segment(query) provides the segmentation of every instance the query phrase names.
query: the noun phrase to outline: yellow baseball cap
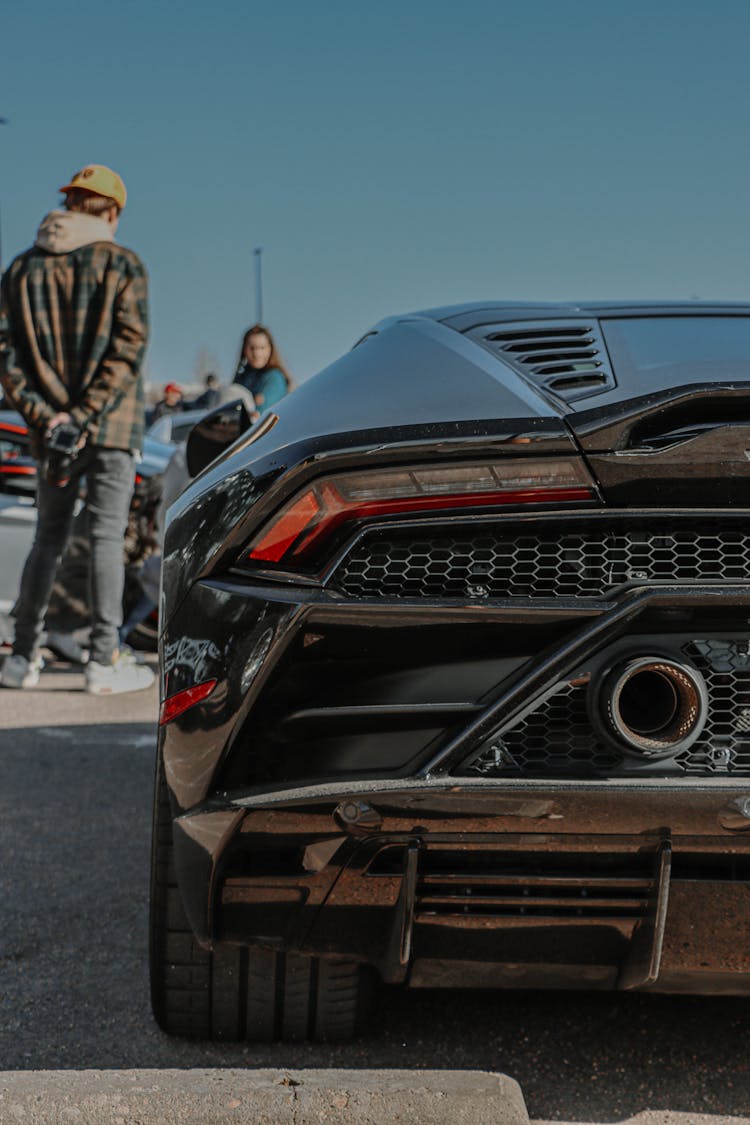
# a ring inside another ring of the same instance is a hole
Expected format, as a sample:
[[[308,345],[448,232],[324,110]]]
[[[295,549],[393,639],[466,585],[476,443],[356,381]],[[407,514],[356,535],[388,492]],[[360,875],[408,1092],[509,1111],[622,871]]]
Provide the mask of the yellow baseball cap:
[[[124,208],[126,202],[127,194],[124,182],[118,174],[106,166],[95,164],[86,166],[74,175],[69,183],[59,189],[63,193],[77,189],[82,189],[112,199],[120,209]]]

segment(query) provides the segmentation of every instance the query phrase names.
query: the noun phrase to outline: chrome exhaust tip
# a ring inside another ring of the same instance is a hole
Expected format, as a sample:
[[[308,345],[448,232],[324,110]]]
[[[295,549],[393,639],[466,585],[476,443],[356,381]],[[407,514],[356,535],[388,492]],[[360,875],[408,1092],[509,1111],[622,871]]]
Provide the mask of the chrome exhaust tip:
[[[708,708],[708,699],[705,681],[700,671],[690,666],[656,654],[629,658],[613,668],[603,677],[598,695],[598,709],[606,732],[622,751],[641,758],[655,759],[674,756],[694,743],[705,726]]]

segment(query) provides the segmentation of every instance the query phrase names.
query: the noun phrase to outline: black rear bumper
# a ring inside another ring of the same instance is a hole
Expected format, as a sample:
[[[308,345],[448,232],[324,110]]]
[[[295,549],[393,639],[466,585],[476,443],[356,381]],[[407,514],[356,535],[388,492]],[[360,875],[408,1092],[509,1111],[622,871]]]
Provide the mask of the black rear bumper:
[[[322,786],[274,797],[238,797],[222,806],[217,801],[175,819],[175,858],[186,909],[199,939],[358,959],[375,965],[386,980],[420,986],[643,988],[664,991],[747,993],[750,988],[750,782],[649,782],[540,784],[483,782],[465,784],[445,781]]]
[[[750,992],[750,768],[746,760],[747,624],[750,594],[742,585],[635,587],[609,603],[462,606],[351,603],[315,590],[252,586],[233,580],[200,581],[162,639],[163,695],[212,677],[218,685],[206,701],[163,729],[160,747],[174,804],[175,860],[185,907],[197,939],[355,959],[375,965],[386,980],[420,986],[643,988],[696,993]],[[688,637],[731,636],[742,667],[732,696],[721,682],[715,691],[720,720],[743,723],[737,754],[728,762],[701,761],[699,778],[677,764],[628,765],[622,775],[585,779],[556,775],[554,762],[544,777],[466,776],[470,758],[560,682],[579,683],[590,662],[622,642],[657,635],[661,644],[676,646]],[[413,729],[420,748],[397,770],[384,759],[394,746],[405,747]],[[233,621],[232,639],[223,641],[215,622]],[[421,730],[438,715],[442,731]]]

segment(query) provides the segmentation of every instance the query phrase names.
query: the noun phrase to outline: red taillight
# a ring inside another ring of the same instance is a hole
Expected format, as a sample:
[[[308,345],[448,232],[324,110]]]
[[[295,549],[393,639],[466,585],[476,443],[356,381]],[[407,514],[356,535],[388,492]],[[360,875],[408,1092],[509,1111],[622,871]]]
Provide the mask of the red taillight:
[[[163,725],[171,721],[191,707],[207,698],[218,684],[216,678],[183,690],[164,700],[161,706],[159,721],[159,725]]]
[[[548,459],[531,459],[488,465],[423,467],[350,473],[320,479],[286,504],[250,545],[248,558],[260,562],[299,562],[344,522],[393,515],[451,509],[580,501],[594,499],[593,485],[583,465],[576,460]]]
[[[300,535],[314,520],[322,509],[313,490],[310,490],[282,510],[251,553],[251,557],[271,561],[279,561],[287,550],[291,548]]]

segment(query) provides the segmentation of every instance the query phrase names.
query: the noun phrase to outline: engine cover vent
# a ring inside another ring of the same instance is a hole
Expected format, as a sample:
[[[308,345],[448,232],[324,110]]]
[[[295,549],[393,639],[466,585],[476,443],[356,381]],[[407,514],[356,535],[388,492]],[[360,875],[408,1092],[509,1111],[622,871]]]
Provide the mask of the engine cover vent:
[[[552,393],[568,402],[579,400],[611,389],[617,385],[604,341],[596,321],[577,322],[568,320],[561,322],[521,322],[488,328],[484,326],[470,334],[481,344]]]

